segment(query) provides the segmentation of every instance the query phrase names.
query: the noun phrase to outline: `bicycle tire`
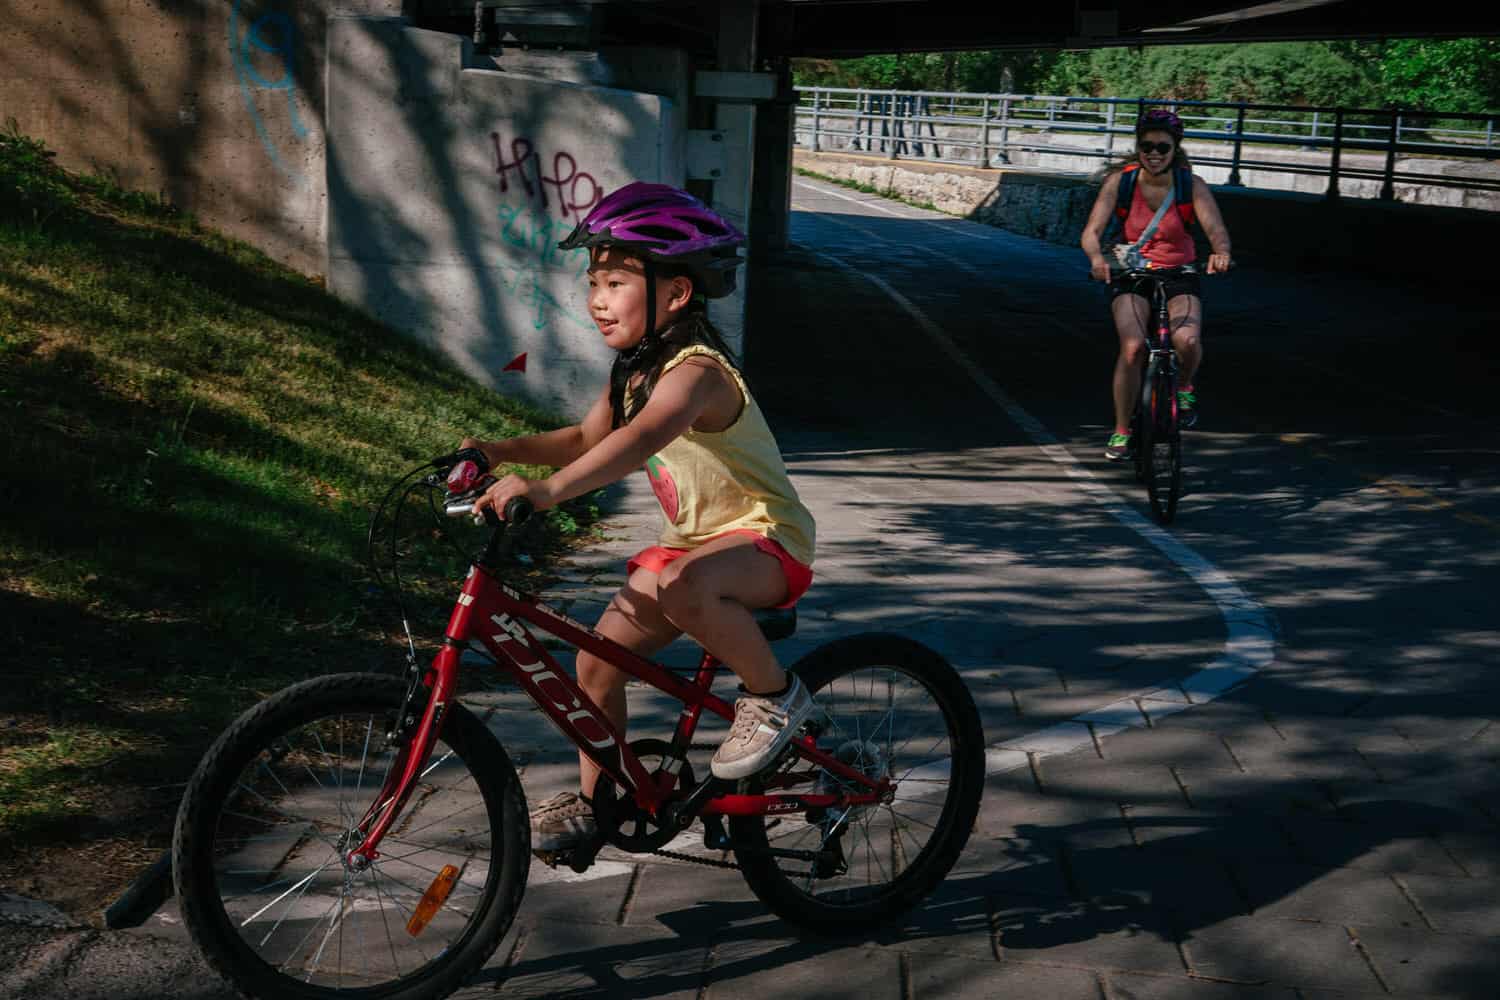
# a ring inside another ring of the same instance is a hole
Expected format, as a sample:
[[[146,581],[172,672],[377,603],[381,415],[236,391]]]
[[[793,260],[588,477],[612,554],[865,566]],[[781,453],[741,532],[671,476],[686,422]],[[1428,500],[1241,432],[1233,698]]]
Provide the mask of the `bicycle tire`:
[[[1149,393],[1149,380],[1144,375],[1138,395],[1135,412],[1132,417],[1130,428],[1133,451],[1132,464],[1136,481],[1144,485],[1147,479],[1145,455],[1149,452],[1150,433],[1149,428],[1147,401]]]
[[[1150,428],[1149,435],[1143,440],[1146,483],[1149,502],[1154,518],[1162,525],[1173,522],[1181,492],[1181,443],[1177,412],[1175,379],[1171,371],[1161,370],[1150,380],[1145,395],[1149,405],[1142,415],[1142,422]]]
[[[809,862],[773,858],[763,853],[774,837],[779,847],[826,846],[829,826],[838,822],[838,816],[730,816],[731,836],[744,878],[756,896],[781,918],[812,930],[839,931],[872,925],[909,908],[930,892],[950,871],[971,834],[984,782],[984,736],[977,709],[960,676],[942,656],[920,643],[898,635],[870,633],[840,639],[815,649],[791,668],[807,685],[817,705],[812,717],[826,726],[818,743],[871,773],[896,771],[911,762],[893,800],[911,812],[922,810],[924,818],[898,812],[892,802],[870,807],[846,820],[844,837],[863,838],[866,857],[846,858],[850,872],[863,864],[866,878],[887,873],[871,837],[870,819],[889,820],[890,878],[885,884],[837,884],[843,875],[815,876]],[[916,735],[895,746],[895,678],[900,675],[902,697],[909,693],[929,699],[927,736],[939,721],[943,730],[931,747],[918,743],[928,760],[896,759]],[[884,699],[889,720],[883,755],[867,736],[878,739],[879,728],[838,726],[862,700],[877,703]],[[909,838],[918,825],[931,829],[931,838],[898,874],[897,867],[907,850],[902,823]],[[740,783],[743,791],[753,794],[765,786],[757,776]],[[832,777],[801,761],[813,774],[810,780],[827,782]],[[934,807],[929,786],[942,785],[942,802]],[[871,672],[869,696],[862,696],[863,672]],[[884,692],[876,685],[878,671],[888,671]],[[946,768],[948,781],[937,778]],[[851,756],[849,744],[860,747]]]
[[[394,1000],[443,997],[461,985],[491,956],[519,909],[529,865],[530,834],[523,791],[508,756],[490,731],[460,704],[450,706],[441,735],[417,788],[368,869],[349,869],[347,834],[381,788],[369,753],[379,750],[386,768],[399,766],[401,749],[381,745],[403,702],[405,683],[375,673],[322,676],[287,687],[242,714],[210,748],[190,781],[179,809],[173,837],[173,876],[184,922],[208,964],[247,996],[309,1000],[348,997]],[[460,872],[426,927],[413,934],[404,926],[439,864],[453,864]],[[345,969],[351,947],[363,967]],[[343,754],[358,754],[358,771]]]

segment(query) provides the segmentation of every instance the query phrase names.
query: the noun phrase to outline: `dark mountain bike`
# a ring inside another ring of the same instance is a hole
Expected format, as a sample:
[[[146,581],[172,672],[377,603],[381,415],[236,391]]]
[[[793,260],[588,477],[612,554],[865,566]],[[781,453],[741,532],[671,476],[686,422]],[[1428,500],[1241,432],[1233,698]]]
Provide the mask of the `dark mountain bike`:
[[[1153,517],[1164,526],[1173,520],[1182,491],[1182,446],[1178,402],[1178,360],[1171,341],[1166,282],[1175,276],[1200,273],[1192,265],[1179,267],[1111,268],[1112,278],[1130,280],[1138,291],[1149,293],[1152,308],[1144,331],[1149,353],[1143,372],[1139,397],[1131,423],[1131,438],[1135,448],[1134,465],[1137,479],[1145,485]]]

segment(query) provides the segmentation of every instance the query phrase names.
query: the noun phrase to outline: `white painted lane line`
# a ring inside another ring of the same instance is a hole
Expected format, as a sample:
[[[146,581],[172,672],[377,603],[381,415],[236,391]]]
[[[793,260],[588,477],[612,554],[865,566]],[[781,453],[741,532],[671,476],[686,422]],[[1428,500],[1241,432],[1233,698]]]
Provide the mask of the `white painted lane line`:
[[[1074,457],[1037,419],[1022,408],[961,350],[943,330],[915,304],[879,276],[857,268],[835,255],[818,252],[819,256],[877,286],[917,323],[943,352],[1032,439],[1035,445],[1065,471],[1077,487],[1117,520],[1146,539],[1191,578],[1213,600],[1225,622],[1227,637],[1222,655],[1179,683],[1158,683],[1134,695],[1034,733],[998,743],[992,751],[1024,751],[1021,758],[987,756],[987,774],[1022,766],[1027,752],[1043,756],[1068,753],[1091,745],[1095,736],[1086,725],[1100,712],[1099,723],[1106,727],[1123,726],[1128,715],[1121,704],[1180,689],[1186,700],[1153,700],[1148,708],[1138,707],[1132,725],[1145,725],[1144,710],[1153,718],[1174,713],[1211,700],[1239,685],[1271,662],[1275,654],[1274,627],[1267,613],[1226,574],[1191,548],[1123,502]]]
[[[983,242],[992,243],[997,239],[1005,238],[1003,232],[982,223],[970,223],[965,220],[950,216],[937,220],[924,216],[900,215],[873,202],[848,197],[829,189],[831,185],[827,182],[822,185],[814,185],[802,180],[794,180],[794,184],[810,192],[841,197],[859,204],[877,209],[910,221],[916,221],[939,228],[946,234],[957,235]],[[802,206],[799,210],[812,211]]]
[[[920,217],[913,216],[895,211],[879,203],[853,197],[825,187],[814,187],[799,181],[794,183],[810,191],[820,194],[826,195],[879,211],[889,215],[908,220],[920,220]]]

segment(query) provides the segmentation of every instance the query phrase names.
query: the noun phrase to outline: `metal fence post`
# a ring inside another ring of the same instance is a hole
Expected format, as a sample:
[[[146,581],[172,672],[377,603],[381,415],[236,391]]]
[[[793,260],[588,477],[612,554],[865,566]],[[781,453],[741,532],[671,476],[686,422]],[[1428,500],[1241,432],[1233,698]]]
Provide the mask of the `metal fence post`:
[[[1330,180],[1326,196],[1327,200],[1336,200],[1340,199],[1339,182],[1339,175],[1342,141],[1343,118],[1344,114],[1343,108],[1335,109],[1335,118],[1332,150],[1330,164]]]
[[[1393,111],[1391,125],[1388,132],[1387,151],[1383,182],[1380,195],[1381,200],[1386,201],[1394,200],[1395,196],[1393,178],[1395,165],[1396,147],[1399,139],[1400,115],[1399,111]]]
[[[983,168],[989,167],[989,126],[990,98],[986,95],[983,99],[981,119],[980,150],[978,165]]]
[[[888,102],[886,121],[887,133],[889,137],[888,155],[890,159],[897,159],[896,134],[896,96],[894,90],[885,96]]]
[[[820,130],[819,91],[814,88],[813,95],[813,123],[812,140],[811,144],[813,152],[818,152],[821,150],[820,141]]]
[[[1241,102],[1238,106],[1235,141],[1230,175],[1227,182],[1231,186],[1238,186],[1242,184],[1240,174],[1240,165],[1244,133],[1244,125],[1246,110],[1245,104]]]
[[[1485,144],[1486,148],[1491,148],[1495,123],[1495,118],[1489,118],[1486,123],[1486,131]]]
[[[1008,95],[1001,98],[1000,116],[1001,120],[1000,142],[996,157],[997,161],[1003,164],[1009,164],[1008,149],[1009,125],[1011,99]]]
[[[1105,154],[1107,160],[1114,154],[1115,135],[1114,130],[1115,126],[1117,105],[1111,102],[1107,105],[1106,116],[1106,137]]]

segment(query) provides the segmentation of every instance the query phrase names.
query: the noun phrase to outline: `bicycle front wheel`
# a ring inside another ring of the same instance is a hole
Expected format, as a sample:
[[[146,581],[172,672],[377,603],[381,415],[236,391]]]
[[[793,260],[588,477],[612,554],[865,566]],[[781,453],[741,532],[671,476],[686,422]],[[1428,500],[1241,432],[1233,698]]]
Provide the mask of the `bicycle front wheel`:
[[[403,764],[405,749],[389,741],[406,689],[400,681],[375,674],[345,674],[318,678],[286,688],[242,715],[211,748],[191,780],[179,810],[173,841],[174,878],[184,921],[209,964],[248,995],[326,1000],[346,996],[402,1000],[445,996],[476,971],[496,948],[520,904],[529,862],[529,834],[524,797],[513,767],[495,737],[462,705],[453,705],[415,791],[368,866],[348,862],[386,775]]]
[[[771,910],[790,922],[825,930],[850,929],[878,922],[915,904],[948,874],[966,842],[976,817],[984,778],[983,732],[972,697],[954,668],[936,652],[910,639],[888,634],[863,634],[825,644],[792,667],[813,694],[815,706],[810,719],[821,727],[818,746],[872,779],[890,778],[896,786],[891,801],[798,815],[730,817],[730,826],[738,861],[748,885]],[[792,781],[791,788],[838,793],[846,781],[801,759],[779,777]],[[767,848],[816,852],[839,859],[834,864],[770,856]],[[742,783],[751,794],[763,789],[765,782],[757,778]]]
[[[1159,371],[1148,381],[1144,390],[1141,421],[1143,427],[1148,428],[1139,445],[1142,450],[1141,466],[1153,515],[1160,524],[1168,524],[1173,520],[1181,492],[1181,444],[1174,377],[1169,371]]]

